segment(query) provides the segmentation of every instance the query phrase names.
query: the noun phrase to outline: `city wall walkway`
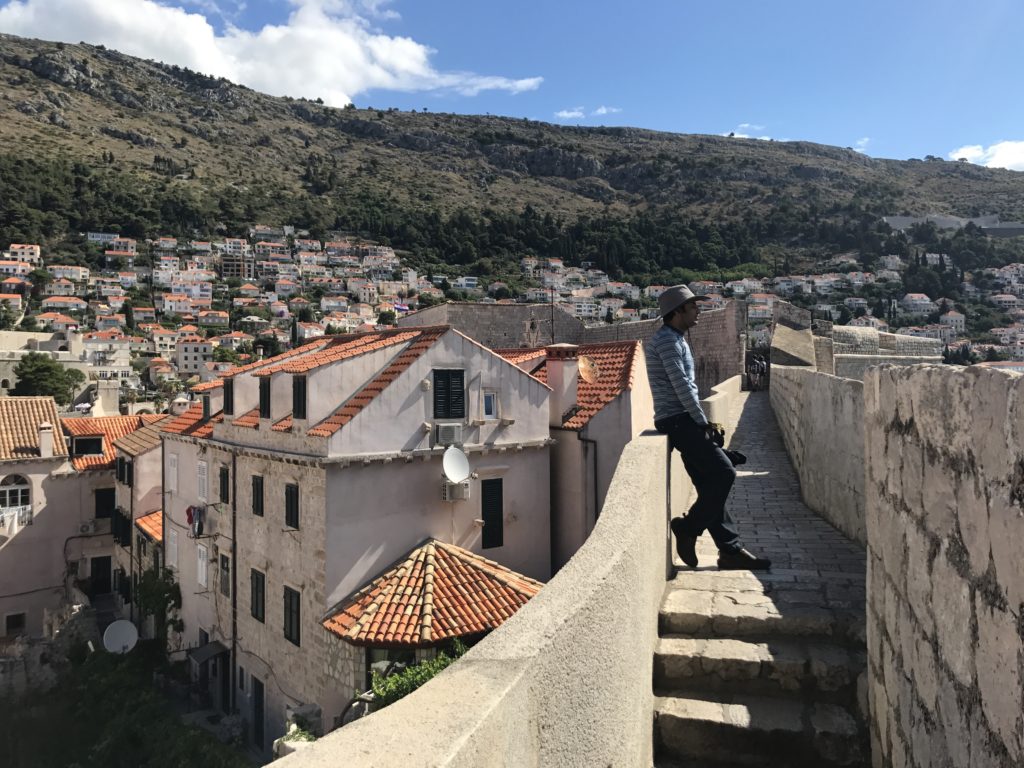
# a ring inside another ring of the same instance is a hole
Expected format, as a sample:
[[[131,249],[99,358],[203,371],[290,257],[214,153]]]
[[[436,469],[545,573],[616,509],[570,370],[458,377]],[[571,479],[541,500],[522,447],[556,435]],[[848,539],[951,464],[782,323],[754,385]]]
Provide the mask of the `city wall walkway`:
[[[867,755],[865,719],[865,551],[801,503],[800,486],[787,454],[765,391],[735,395],[727,427],[728,447],[745,453],[749,462],[740,466],[728,506],[747,549],[773,560],[771,572],[757,573],[718,570],[716,547],[708,534],[698,539],[699,568],[691,569],[676,560],[677,572],[667,586],[659,615],[659,639],[655,657],[655,765],[662,766],[690,764],[733,766],[862,765]],[[684,514],[690,501],[673,498],[672,516]]]

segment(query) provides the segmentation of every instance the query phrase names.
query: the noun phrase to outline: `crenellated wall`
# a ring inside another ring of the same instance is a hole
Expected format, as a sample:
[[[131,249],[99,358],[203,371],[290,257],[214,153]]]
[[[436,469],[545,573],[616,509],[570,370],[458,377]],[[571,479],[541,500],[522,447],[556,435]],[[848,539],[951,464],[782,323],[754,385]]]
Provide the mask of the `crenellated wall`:
[[[1024,537],[1024,377],[976,367],[917,366],[872,368],[865,377],[866,508],[868,541],[868,631],[871,723],[875,765],[924,767],[935,765],[972,768],[1024,766],[1024,719],[1022,715],[1022,670],[1024,666],[1024,560],[1019,553]]]
[[[790,458],[799,477],[804,502],[853,540],[866,545],[864,489],[863,386],[861,382],[817,372],[807,367],[773,365],[770,392],[771,403]]]

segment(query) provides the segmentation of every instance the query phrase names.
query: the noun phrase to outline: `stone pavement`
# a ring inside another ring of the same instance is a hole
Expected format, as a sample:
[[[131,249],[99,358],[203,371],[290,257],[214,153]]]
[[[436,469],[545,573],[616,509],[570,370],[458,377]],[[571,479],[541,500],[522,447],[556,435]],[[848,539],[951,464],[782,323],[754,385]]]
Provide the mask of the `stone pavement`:
[[[765,392],[743,393],[726,431],[730,447],[745,453],[749,461],[741,466],[728,504],[747,549],[772,559],[773,569],[766,573],[718,571],[716,546],[707,534],[698,539],[699,568],[693,570],[678,562],[676,575],[668,585],[659,615],[660,638],[654,664],[656,765],[756,766],[860,766],[867,761],[865,652],[865,552],[805,506]],[[685,503],[674,509],[673,514],[685,514]]]

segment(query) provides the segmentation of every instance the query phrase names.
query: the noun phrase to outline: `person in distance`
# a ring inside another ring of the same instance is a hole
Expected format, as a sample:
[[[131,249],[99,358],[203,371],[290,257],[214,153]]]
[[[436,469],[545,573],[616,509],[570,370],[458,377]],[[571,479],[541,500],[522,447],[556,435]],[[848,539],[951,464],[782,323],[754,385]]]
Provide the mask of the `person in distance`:
[[[705,530],[711,535],[719,550],[718,568],[733,570],[768,570],[771,560],[755,556],[742,546],[737,528],[726,508],[726,502],[736,476],[733,463],[715,439],[718,426],[710,424],[700,405],[693,356],[684,333],[698,322],[699,309],[697,301],[708,297],[694,295],[686,285],[669,287],[659,296],[659,309],[663,324],[646,345],[646,363],[654,404],[655,430],[668,436],[671,448],[680,451],[685,468],[697,492],[697,498],[685,517],[673,518],[670,524],[680,559],[690,567],[697,567],[696,540]]]

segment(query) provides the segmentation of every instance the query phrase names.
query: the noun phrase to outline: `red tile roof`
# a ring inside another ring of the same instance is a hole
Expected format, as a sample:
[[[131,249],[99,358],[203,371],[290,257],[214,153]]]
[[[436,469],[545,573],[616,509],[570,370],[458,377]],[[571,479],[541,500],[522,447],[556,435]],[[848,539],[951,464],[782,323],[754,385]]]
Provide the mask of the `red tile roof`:
[[[91,437],[102,436],[103,454],[78,456],[72,458],[72,465],[77,471],[99,470],[113,468],[116,458],[115,441],[141,428],[154,420],[138,415],[131,416],[94,417],[73,417],[61,419],[61,427],[73,437]]]
[[[153,541],[158,543],[162,541],[162,531],[163,517],[162,510],[158,510],[141,517],[135,521],[135,525]]]
[[[161,432],[184,435],[199,438],[206,438],[212,436],[212,424],[223,422],[223,414],[220,410],[208,420],[203,421],[203,412],[202,403],[193,403],[185,412],[178,416],[169,418],[161,427]]]
[[[577,392],[577,406],[563,422],[562,427],[568,429],[580,429],[586,426],[594,415],[625,391],[632,387],[634,368],[639,358],[640,341],[624,341],[599,344],[579,345],[578,355],[590,358],[596,365],[598,376],[594,382],[586,382],[581,375],[578,381]],[[545,361],[532,374],[546,383],[547,366]],[[525,355],[526,350],[506,350],[501,354],[511,361],[510,356]]]
[[[215,390],[223,387],[223,380],[219,379],[216,379],[198,384],[191,387],[191,392],[198,393]]]
[[[11,397],[0,397],[0,460],[34,458],[39,458],[38,437],[39,425],[45,422],[53,426],[53,452],[55,456],[67,456],[68,452],[55,403],[52,397],[26,397],[15,396]]]
[[[253,408],[253,409],[235,418],[231,423],[233,426],[247,428],[258,429],[259,425],[259,408]]]
[[[291,430],[292,426],[292,416],[290,413],[289,415],[280,420],[272,425],[271,429],[274,431],[287,432]]]
[[[413,333],[415,340],[399,353],[379,374],[366,384],[351,397],[336,411],[307,432],[309,436],[329,437],[345,425],[428,349],[447,331],[448,327],[431,327],[421,329]],[[405,333],[397,336],[405,337]]]
[[[323,623],[324,627],[356,646],[429,647],[453,638],[485,632],[498,627],[539,591],[543,584],[462,548],[429,538],[394,566],[338,605]]]
[[[280,372],[289,373],[305,373],[320,367],[362,354],[390,346],[407,342],[421,334],[421,329],[397,331],[387,331],[355,335],[340,335],[332,337],[330,341],[314,353],[291,358],[257,371],[253,376],[265,376]]]

